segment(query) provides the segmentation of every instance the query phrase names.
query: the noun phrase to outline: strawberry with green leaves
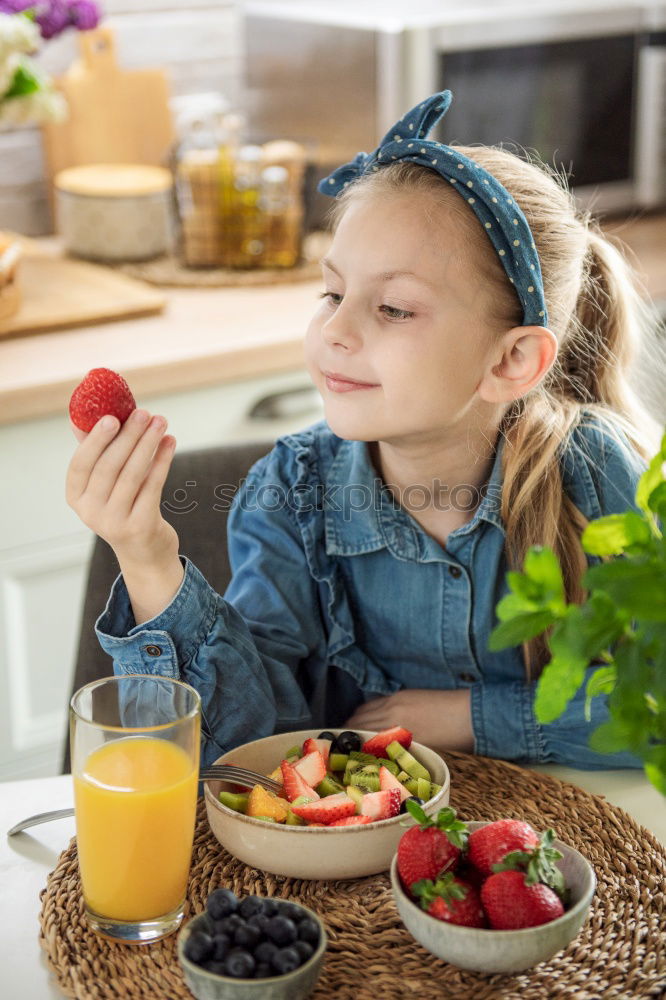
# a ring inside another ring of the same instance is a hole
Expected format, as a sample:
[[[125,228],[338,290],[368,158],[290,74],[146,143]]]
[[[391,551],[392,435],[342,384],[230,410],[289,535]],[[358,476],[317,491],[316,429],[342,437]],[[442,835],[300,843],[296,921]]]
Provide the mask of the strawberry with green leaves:
[[[519,850],[528,852],[539,844],[539,836],[529,823],[514,819],[501,819],[481,827],[470,833],[468,847],[468,861],[484,876],[491,875],[494,865],[502,862],[508,853]]]
[[[406,808],[419,825],[411,828],[401,837],[398,847],[397,858],[397,866],[402,882],[409,891],[416,882],[424,879],[435,880],[441,873],[453,868],[457,865],[466,846],[468,834],[466,824],[457,820],[455,810],[449,807],[442,808],[434,818],[429,817],[417,802],[406,799]]]
[[[529,877],[526,873],[518,870],[504,870],[488,876],[481,888],[481,900],[492,929],[508,930],[519,929],[541,925],[555,919],[564,913],[564,908],[561,900],[555,891],[548,886],[538,881],[530,882]]]
[[[413,893],[418,899],[422,908],[428,912],[430,916],[442,921],[468,927],[482,928],[488,926],[478,890],[449,871],[436,880],[424,879],[414,884],[412,888]]]

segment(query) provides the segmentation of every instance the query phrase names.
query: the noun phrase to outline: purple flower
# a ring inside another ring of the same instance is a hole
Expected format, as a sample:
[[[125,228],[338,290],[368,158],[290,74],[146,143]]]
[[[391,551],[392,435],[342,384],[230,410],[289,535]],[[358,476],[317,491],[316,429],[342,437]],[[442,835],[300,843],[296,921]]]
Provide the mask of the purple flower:
[[[0,13],[9,14],[13,14],[20,13],[34,6],[34,0],[0,0]]]
[[[100,21],[100,11],[96,4],[93,0],[70,0],[70,9],[71,23],[80,31],[95,29]]]
[[[40,2],[34,5],[36,12],[36,20],[43,38],[48,40],[62,33],[70,24],[70,14],[69,7],[65,0],[50,0],[46,3]]]

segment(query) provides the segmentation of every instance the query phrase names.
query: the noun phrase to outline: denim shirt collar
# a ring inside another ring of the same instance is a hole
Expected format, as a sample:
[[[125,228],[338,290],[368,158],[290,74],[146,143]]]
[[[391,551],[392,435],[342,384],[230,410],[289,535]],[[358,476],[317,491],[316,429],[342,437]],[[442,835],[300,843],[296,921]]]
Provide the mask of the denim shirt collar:
[[[372,464],[367,442],[342,440],[328,474],[324,499],[324,513],[326,552],[330,555],[355,556],[387,548],[398,559],[413,561],[432,561],[434,548],[438,545],[398,503]],[[488,523],[505,532],[500,512],[501,502],[503,437],[498,439],[490,477],[482,490],[483,496],[470,521],[451,532],[450,539],[466,536],[478,530],[483,523]]]

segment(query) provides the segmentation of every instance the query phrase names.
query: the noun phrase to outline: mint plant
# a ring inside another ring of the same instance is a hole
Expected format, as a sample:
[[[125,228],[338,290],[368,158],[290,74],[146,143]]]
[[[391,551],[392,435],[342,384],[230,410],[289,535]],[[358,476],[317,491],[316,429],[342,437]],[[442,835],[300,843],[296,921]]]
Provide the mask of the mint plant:
[[[638,482],[635,500],[637,508],[590,521],[581,538],[584,551],[597,559],[581,578],[587,597],[581,605],[566,603],[561,567],[551,548],[533,547],[528,550],[522,572],[513,571],[506,574],[510,592],[497,603],[498,624],[490,634],[489,649],[494,651],[519,644],[552,628],[547,640],[551,656],[536,685],[535,712],[539,722],[548,723],[560,716],[585,679],[586,669],[592,664],[600,664],[587,681],[585,709],[589,720],[592,697],[607,696],[610,719],[592,731],[589,746],[600,754],[627,750],[643,761],[646,776],[661,793],[666,796],[666,538],[662,530],[666,522],[666,433],[659,450]]]

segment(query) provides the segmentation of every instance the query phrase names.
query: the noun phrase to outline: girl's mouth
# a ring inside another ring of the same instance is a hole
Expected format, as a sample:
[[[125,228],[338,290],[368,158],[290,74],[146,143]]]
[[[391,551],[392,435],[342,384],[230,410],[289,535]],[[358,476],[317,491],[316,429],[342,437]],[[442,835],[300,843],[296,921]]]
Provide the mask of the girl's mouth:
[[[333,392],[340,393],[378,388],[377,384],[368,383],[355,380],[339,373],[331,372],[323,372],[326,382],[327,388]]]

